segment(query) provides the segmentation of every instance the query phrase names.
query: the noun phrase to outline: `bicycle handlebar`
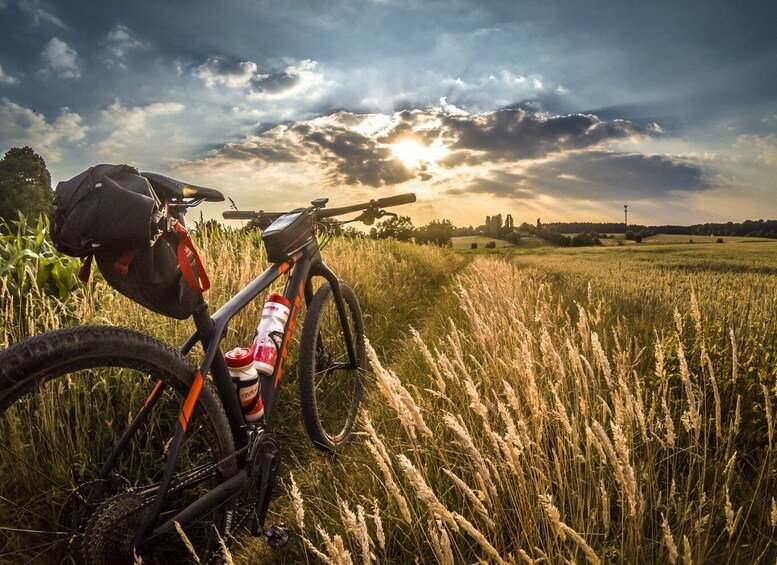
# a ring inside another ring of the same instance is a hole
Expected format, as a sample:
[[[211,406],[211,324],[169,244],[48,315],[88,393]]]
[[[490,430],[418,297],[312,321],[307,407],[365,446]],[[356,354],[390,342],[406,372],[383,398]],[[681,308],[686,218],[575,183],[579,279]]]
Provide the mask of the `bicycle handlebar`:
[[[223,219],[241,220],[252,220],[258,216],[262,216],[268,218],[276,218],[286,214],[286,212],[243,211],[230,210],[223,212]]]
[[[336,208],[328,209],[315,208],[314,213],[318,219],[324,218],[328,218],[361,211],[373,209],[378,209],[412,203],[416,201],[416,196],[413,192],[399,195],[369,201],[371,202]],[[242,220],[252,220],[258,218],[275,219],[290,212],[286,212],[242,211],[230,210],[223,212],[223,219]]]

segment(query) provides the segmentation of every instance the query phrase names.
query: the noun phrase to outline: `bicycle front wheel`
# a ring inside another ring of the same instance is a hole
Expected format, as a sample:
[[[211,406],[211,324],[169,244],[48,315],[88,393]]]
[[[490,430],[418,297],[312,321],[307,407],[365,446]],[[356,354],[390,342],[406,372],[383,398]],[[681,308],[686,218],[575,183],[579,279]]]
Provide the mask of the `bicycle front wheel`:
[[[347,283],[339,282],[345,310],[347,327],[352,338],[356,358],[350,360],[346,343],[345,334],[331,286],[327,282],[318,290],[309,306],[300,342],[298,373],[298,386],[305,428],[314,445],[323,451],[334,452],[350,440],[359,404],[363,394],[366,358],[363,319],[356,295]]]
[[[137,529],[144,523],[166,463],[168,450],[183,402],[195,375],[195,368],[175,350],[148,336],[121,328],[87,326],[45,333],[20,343],[0,353],[0,563],[61,563],[74,561],[92,563],[135,563],[132,541]],[[180,487],[164,505],[160,524],[236,471],[233,440],[221,403],[206,381],[190,419],[177,462],[174,484]],[[145,563],[185,562],[193,558],[191,547],[203,563],[218,557],[231,520],[231,506],[221,507],[175,536],[171,535],[139,553]],[[150,398],[156,399],[142,424],[112,465],[104,465],[132,418]]]

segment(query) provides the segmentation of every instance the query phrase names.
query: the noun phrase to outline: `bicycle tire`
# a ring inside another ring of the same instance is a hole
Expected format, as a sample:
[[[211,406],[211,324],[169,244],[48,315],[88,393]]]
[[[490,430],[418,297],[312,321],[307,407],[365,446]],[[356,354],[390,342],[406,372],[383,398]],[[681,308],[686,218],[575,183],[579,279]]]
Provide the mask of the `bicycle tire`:
[[[165,451],[196,370],[179,352],[153,338],[128,329],[105,326],[84,326],[45,333],[17,344],[0,353],[0,522],[0,560],[47,562],[83,561],[91,563],[119,563],[133,559],[127,552],[134,532],[127,524],[142,522],[139,509],[116,516],[122,500],[159,481],[166,458]],[[222,480],[237,472],[232,435],[220,399],[206,380],[190,419],[175,471],[221,461],[213,477],[172,496],[164,508],[160,522]],[[219,536],[226,539],[232,517],[232,505],[226,505],[185,531],[202,562],[218,562],[223,558]],[[148,414],[148,419],[116,462],[107,481],[94,480],[103,462],[158,379],[168,385]],[[158,544],[142,555],[144,563],[169,562],[172,553],[186,552],[181,537]]]
[[[340,288],[350,325],[356,351],[357,363],[356,369],[338,368],[333,364],[348,361],[348,357],[343,330],[330,284],[326,283],[318,290],[308,308],[300,341],[298,369],[298,387],[304,426],[308,435],[316,447],[324,452],[335,453],[352,438],[353,426],[363,393],[366,359],[363,318],[357,298],[351,287],[341,281]]]

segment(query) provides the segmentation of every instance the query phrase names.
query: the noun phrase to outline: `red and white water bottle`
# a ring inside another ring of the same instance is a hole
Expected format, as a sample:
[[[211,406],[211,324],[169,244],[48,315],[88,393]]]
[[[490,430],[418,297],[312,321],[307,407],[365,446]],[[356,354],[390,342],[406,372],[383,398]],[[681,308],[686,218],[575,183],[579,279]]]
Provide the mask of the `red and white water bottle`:
[[[267,375],[272,374],[276,364],[282,343],[285,326],[288,319],[291,305],[287,299],[277,294],[272,294],[268,298],[263,308],[261,321],[258,326],[253,346],[253,365],[260,374]]]
[[[248,422],[254,422],[262,418],[264,414],[264,409],[260,393],[259,380],[257,372],[253,365],[253,356],[251,348],[235,348],[225,354],[225,360],[240,400],[244,418]]]

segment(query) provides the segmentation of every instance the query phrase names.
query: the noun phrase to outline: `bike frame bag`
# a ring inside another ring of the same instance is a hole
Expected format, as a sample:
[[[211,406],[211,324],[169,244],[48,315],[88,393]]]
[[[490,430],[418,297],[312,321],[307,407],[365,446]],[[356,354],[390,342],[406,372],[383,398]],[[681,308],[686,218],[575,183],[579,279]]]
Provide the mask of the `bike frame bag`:
[[[291,212],[278,218],[266,229],[262,233],[262,238],[267,254],[268,260],[273,263],[282,262],[286,260],[296,251],[302,247],[314,237],[313,223],[312,216],[304,209]]]

